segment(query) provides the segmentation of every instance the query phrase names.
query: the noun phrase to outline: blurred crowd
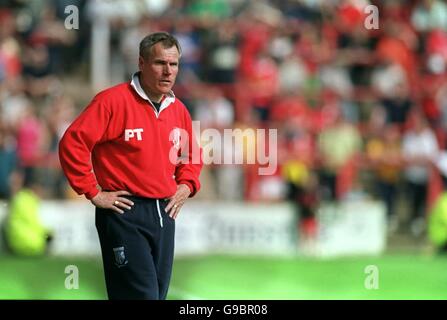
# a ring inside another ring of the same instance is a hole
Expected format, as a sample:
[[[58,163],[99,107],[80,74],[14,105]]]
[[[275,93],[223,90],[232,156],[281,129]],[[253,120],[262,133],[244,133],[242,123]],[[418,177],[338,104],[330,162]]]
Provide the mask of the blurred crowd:
[[[90,84],[86,91],[76,92],[71,84],[88,85],[92,76],[86,71],[92,63],[92,32],[99,23],[106,23],[110,36],[100,38],[110,49],[110,85],[128,80],[137,67],[138,43],[148,33],[161,30],[172,32],[180,41],[183,51],[175,93],[185,102],[195,120],[200,121],[201,129],[278,129],[278,169],[274,175],[258,175],[262,163],[237,165],[213,164],[206,166],[202,178],[204,183],[200,197],[211,199],[257,201],[293,201],[311,230],[316,208],[321,201],[337,201],[345,199],[381,199],[386,206],[390,225],[397,223],[399,199],[407,206],[409,227],[415,235],[422,232],[428,208],[442,189],[442,175],[436,164],[447,138],[447,2],[442,0],[401,0],[379,1],[355,0],[272,0],[268,1],[226,0],[106,0],[14,1],[0,0],[0,197],[7,198],[19,190],[25,181],[37,181],[43,198],[73,198],[58,162],[57,145],[65,129],[96,92]],[[67,5],[79,7],[79,29],[66,29]],[[368,4],[378,7],[378,29],[364,24],[371,12],[364,13]],[[247,137],[244,151],[246,157],[266,146],[252,137]]]

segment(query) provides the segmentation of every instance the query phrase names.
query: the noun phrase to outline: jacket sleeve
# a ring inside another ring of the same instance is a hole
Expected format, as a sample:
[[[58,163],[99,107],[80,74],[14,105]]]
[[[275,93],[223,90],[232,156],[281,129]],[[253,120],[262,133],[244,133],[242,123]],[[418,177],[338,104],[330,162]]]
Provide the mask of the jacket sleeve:
[[[181,156],[183,160],[177,164],[175,175],[177,184],[186,184],[190,188],[191,192],[190,197],[193,197],[200,189],[200,182],[199,178],[201,170],[203,166],[202,155],[202,150],[197,141],[192,128],[192,120],[186,108],[185,109],[184,119],[185,123],[185,129],[188,135],[187,144],[182,145],[182,150],[180,150]]]
[[[78,117],[69,127],[64,134],[59,144],[59,157],[62,168],[72,188],[79,194],[84,194],[87,199],[91,199],[99,193],[97,180],[94,174],[91,159],[91,153],[95,145],[103,139],[106,130],[110,119],[111,114],[102,100],[98,94]]]

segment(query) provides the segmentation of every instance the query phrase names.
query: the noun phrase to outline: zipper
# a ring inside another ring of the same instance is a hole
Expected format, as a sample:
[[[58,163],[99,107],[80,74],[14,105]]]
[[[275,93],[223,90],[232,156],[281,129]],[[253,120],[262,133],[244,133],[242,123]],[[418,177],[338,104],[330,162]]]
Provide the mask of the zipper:
[[[163,229],[163,221],[160,209],[159,200],[160,199],[156,199],[157,209],[159,217],[160,223],[160,225]]]

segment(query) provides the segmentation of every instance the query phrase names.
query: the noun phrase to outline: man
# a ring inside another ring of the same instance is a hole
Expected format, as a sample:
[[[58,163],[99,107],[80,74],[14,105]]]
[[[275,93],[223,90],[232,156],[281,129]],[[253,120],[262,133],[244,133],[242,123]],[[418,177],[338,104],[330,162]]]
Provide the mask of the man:
[[[202,166],[201,157],[193,156],[192,151],[201,152],[192,134],[192,121],[186,108],[174,95],[172,89],[178,72],[181,50],[177,39],[167,33],[159,32],[146,37],[140,42],[139,72],[135,73],[130,83],[123,83],[100,92],[66,131],[60,143],[59,153],[62,167],[73,189],[79,194],[84,194],[96,207],[96,224],[101,246],[107,290],[109,299],[166,299],[172,268],[174,248],[174,221],[187,198],[196,194],[200,187],[199,176]],[[182,161],[172,158],[172,149],[175,156],[186,155]],[[179,136],[178,132],[186,132],[188,137]]]

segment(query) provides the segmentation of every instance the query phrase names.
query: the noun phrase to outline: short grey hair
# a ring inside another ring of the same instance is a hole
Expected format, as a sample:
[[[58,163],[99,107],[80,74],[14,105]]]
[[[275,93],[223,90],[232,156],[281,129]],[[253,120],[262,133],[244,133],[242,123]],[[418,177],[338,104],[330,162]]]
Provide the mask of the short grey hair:
[[[179,52],[179,56],[181,56],[181,49],[180,45],[178,41],[175,37],[170,34],[166,32],[157,32],[149,35],[142,39],[139,46],[139,55],[145,59],[148,58],[152,48],[156,43],[161,43],[165,49],[175,46]]]

